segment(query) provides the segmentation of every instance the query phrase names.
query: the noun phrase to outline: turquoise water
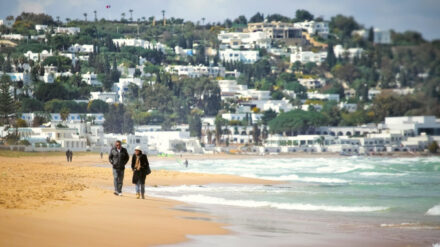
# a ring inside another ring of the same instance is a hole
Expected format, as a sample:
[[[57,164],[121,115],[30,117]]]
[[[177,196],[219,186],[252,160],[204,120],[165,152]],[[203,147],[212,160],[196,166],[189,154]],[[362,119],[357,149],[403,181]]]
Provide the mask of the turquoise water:
[[[440,157],[394,158],[362,157],[316,158],[269,158],[265,157],[235,160],[189,160],[189,167],[185,168],[182,161],[151,161],[152,170],[157,169],[217,174],[226,174],[282,181],[275,185],[219,184],[147,187],[147,195],[172,199],[189,203],[177,207],[177,209],[204,213],[215,216],[215,220],[226,224],[233,234],[217,236],[189,236],[191,241],[174,246],[362,246],[438,246],[440,240]]]
[[[344,157],[340,158],[289,158],[230,160],[190,160],[188,169],[179,162],[154,162],[153,168],[189,172],[196,172],[218,174],[228,174],[256,178],[285,181],[282,185],[224,185],[184,186],[148,188],[147,193],[157,196],[198,204],[207,204],[254,208],[272,208],[276,210],[315,211],[331,212],[342,214],[376,217],[388,222],[405,224],[409,222],[417,222],[417,224],[440,225],[440,157],[395,158]]]

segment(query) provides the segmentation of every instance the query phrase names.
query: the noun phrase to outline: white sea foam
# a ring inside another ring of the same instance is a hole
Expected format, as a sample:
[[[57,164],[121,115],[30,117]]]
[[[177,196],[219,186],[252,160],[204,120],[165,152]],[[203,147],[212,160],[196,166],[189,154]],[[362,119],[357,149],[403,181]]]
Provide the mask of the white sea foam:
[[[389,173],[373,172],[362,172],[360,173],[359,174],[359,175],[364,176],[370,177],[371,176],[375,177],[380,176],[403,176],[407,174],[405,173]]]
[[[325,183],[340,184],[349,183],[350,181],[342,179],[335,178],[317,177],[300,177],[294,174],[290,174],[292,175],[286,175],[275,177],[268,176],[260,177],[254,176],[254,177],[271,180],[282,181],[297,181],[302,182],[321,183]]]
[[[436,216],[440,216],[440,204],[438,205],[437,205],[429,209],[425,214],[426,215]]]
[[[163,197],[170,199],[191,203],[209,204],[218,205],[232,206],[252,208],[259,208],[263,207],[280,209],[289,210],[312,211],[322,211],[345,212],[367,212],[382,211],[388,209],[387,207],[354,206],[341,206],[319,205],[308,204],[286,203],[278,203],[265,201],[243,200],[230,200],[222,198],[216,197],[207,196],[198,194],[190,194],[192,195],[174,196],[158,196]]]
[[[430,225],[425,225],[418,223],[409,223],[403,222],[405,223],[395,224],[381,224],[380,227],[387,228],[397,228],[404,229],[421,230],[436,230],[440,229],[440,226]]]

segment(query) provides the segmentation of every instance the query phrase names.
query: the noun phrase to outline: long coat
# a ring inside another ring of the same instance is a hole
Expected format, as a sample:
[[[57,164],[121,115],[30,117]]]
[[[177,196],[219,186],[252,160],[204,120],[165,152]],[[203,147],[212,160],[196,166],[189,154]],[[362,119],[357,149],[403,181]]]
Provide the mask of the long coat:
[[[136,154],[133,154],[132,159],[132,164],[131,166],[133,170],[133,176],[132,180],[133,184],[136,184],[140,179],[141,184],[145,184],[146,176],[151,173],[151,169],[150,169],[148,160],[146,155],[145,154],[141,154],[140,157],[140,163],[141,167],[140,170],[135,170],[135,166],[137,158]]]

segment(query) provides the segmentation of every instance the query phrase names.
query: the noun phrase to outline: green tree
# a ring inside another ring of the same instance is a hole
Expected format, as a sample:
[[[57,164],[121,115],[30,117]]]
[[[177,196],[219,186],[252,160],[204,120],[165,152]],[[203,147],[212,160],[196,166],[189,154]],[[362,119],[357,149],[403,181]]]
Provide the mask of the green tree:
[[[264,15],[262,13],[258,12],[256,14],[249,19],[249,23],[263,22],[264,20]]]
[[[314,17],[311,13],[306,10],[301,9],[297,9],[295,13],[295,22],[297,22],[310,21],[314,19]]]
[[[271,132],[278,133],[288,133],[293,134],[296,132],[304,132],[309,130],[313,130],[316,127],[322,125],[326,123],[326,117],[322,113],[315,111],[294,110],[284,113],[280,113],[277,117],[269,122],[269,125]]]
[[[439,149],[439,145],[438,145],[437,141],[432,141],[428,146],[428,150],[432,153],[437,153]]]
[[[0,79],[0,114],[3,125],[4,124],[8,123],[9,117],[9,115],[15,112],[15,110],[16,106],[13,98],[9,91],[11,83],[11,80],[9,76],[5,74],[3,74]]]
[[[70,114],[70,110],[66,107],[63,107],[60,111],[59,113],[62,120],[62,121],[66,121],[68,118]]]
[[[267,110],[263,112],[262,121],[263,124],[266,125],[277,116],[277,112],[273,111],[275,110],[270,109],[268,110]]]
[[[107,113],[109,109],[109,105],[105,102],[101,100],[97,99],[98,100],[93,100],[89,102],[87,107],[87,111],[91,113]]]
[[[191,136],[196,137],[200,139],[202,134],[202,124],[201,119],[199,114],[191,114],[188,118],[190,134]]]

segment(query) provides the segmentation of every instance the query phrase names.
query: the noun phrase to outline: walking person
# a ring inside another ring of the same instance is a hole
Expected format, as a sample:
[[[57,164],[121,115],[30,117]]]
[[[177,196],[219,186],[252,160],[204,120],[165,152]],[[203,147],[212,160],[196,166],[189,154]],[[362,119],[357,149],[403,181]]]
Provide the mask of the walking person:
[[[66,153],[66,157],[68,163],[70,160],[70,149],[67,149],[65,155]]]
[[[73,155],[73,151],[70,150],[69,158],[69,162],[72,162]]]
[[[122,189],[124,176],[125,166],[129,159],[129,157],[128,153],[126,149],[122,147],[122,144],[120,140],[116,141],[114,147],[110,150],[109,157],[109,161],[113,167],[114,189],[114,194],[117,195],[122,196]]]
[[[148,159],[146,155],[147,154],[143,154],[140,146],[135,147],[135,152],[132,157],[132,162],[131,166],[133,171],[133,174],[132,183],[136,185],[136,196],[138,200],[141,196],[144,200],[145,198],[145,184],[146,176],[151,173],[151,168],[150,170]]]

